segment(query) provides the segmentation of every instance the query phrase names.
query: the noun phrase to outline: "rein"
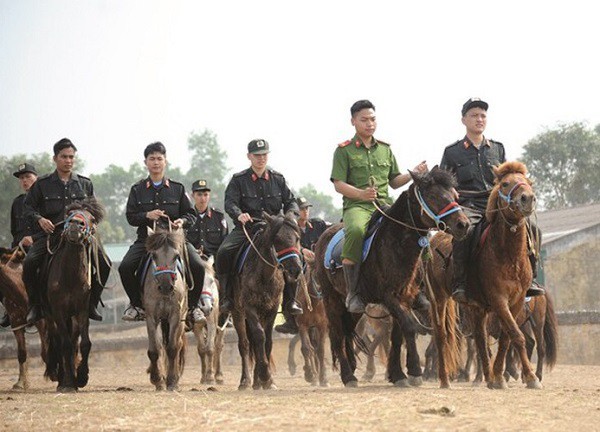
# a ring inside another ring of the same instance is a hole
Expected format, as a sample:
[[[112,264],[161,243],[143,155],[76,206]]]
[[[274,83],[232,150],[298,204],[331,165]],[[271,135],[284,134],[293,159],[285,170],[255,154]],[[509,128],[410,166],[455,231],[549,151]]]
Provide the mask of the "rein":
[[[275,265],[266,260],[262,254],[261,254],[251,238],[248,233],[245,224],[242,224],[243,231],[247,239],[254,250],[264,263],[271,267],[271,268],[276,269],[280,267],[283,261],[295,257],[300,259],[300,251],[295,247],[290,247],[279,251],[275,251],[276,257],[277,265]]]

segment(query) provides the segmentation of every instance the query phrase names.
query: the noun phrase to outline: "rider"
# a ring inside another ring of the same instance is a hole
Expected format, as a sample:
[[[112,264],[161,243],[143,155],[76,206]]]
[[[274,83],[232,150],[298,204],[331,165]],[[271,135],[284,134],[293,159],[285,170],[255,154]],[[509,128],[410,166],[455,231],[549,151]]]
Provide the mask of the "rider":
[[[302,254],[305,262],[314,262],[315,258],[314,247],[321,234],[332,224],[319,218],[310,218],[310,208],[313,205],[304,197],[299,197],[296,201],[298,205],[300,215],[297,220],[299,226],[301,231],[301,236],[300,241]],[[285,319],[285,323],[275,326],[275,330],[280,333],[295,334],[299,331],[296,322],[285,309],[283,313]],[[284,304],[290,300],[284,297]]]
[[[31,187],[24,200],[25,216],[31,223],[33,232],[33,242],[25,258],[23,266],[23,278],[29,298],[30,308],[27,318],[27,323],[32,323],[41,318],[41,297],[44,281],[42,265],[47,255],[49,235],[52,242],[63,231],[57,228],[64,220],[66,216],[66,207],[75,202],[94,196],[93,187],[91,180],[73,171],[77,149],[69,139],[64,138],[55,143],[53,149],[53,160],[56,167],[55,171],[51,174],[40,177]],[[110,271],[110,259],[103,254],[102,248],[98,248],[99,256],[98,263],[101,268],[93,270],[99,273],[99,277],[92,277],[92,284],[90,297],[89,314],[90,319],[101,321],[102,317],[96,309]]]
[[[504,147],[502,143],[485,138],[483,134],[486,128],[488,104],[478,98],[471,98],[464,103],[461,111],[462,117],[462,122],[466,129],[466,136],[445,148],[440,167],[452,172],[457,176],[458,186],[459,202],[474,227],[483,219],[487,205],[487,201],[494,184],[493,166],[497,166],[506,161]],[[454,266],[452,298],[460,302],[468,302],[465,291],[467,278],[466,267],[470,251],[470,240],[474,231],[472,228],[467,238],[460,241],[453,239],[453,260]],[[527,296],[543,295],[545,291],[534,282],[527,292]],[[535,277],[537,266],[536,254],[532,252],[530,256]]]
[[[167,162],[165,146],[160,142],[155,142],[147,146],[144,151],[144,161],[149,173],[148,177],[135,183],[131,188],[126,207],[126,215],[128,223],[133,226],[137,227],[137,238],[123,258],[119,268],[119,272],[123,286],[130,300],[129,306],[125,309],[122,319],[126,321],[144,320],[145,314],[142,305],[141,287],[137,272],[141,262],[147,254],[145,243],[148,233],[148,228],[152,228],[155,222],[162,218],[171,220],[174,227],[183,228],[191,226],[195,221],[195,214],[183,184],[165,177]],[[195,322],[204,318],[198,304],[204,281],[204,275],[205,271],[197,251],[190,243],[186,242],[187,254],[193,281],[194,288],[188,292],[189,317]]]
[[[298,213],[298,207],[283,175],[267,167],[269,144],[265,139],[256,139],[249,142],[247,156],[251,163],[250,168],[234,174],[225,191],[225,210],[235,223],[235,227],[220,246],[216,256],[215,266],[221,290],[221,312],[225,314],[231,311],[233,304],[233,294],[231,284],[227,281],[234,265],[232,262],[238,250],[247,239],[241,226],[255,219],[261,219],[263,211],[271,215],[276,215],[289,212]],[[286,286],[283,293],[288,292],[287,298],[291,299],[284,307],[292,315],[301,314],[302,310],[295,300],[294,286]]]
[[[34,166],[28,163],[21,163],[16,171],[12,174],[19,179],[20,187],[25,192],[14,198],[11,208],[11,233],[13,237],[11,248],[15,248],[19,245],[26,251],[33,242],[32,235],[32,230],[29,221],[24,215],[24,200],[26,194],[36,180],[38,176]],[[10,323],[8,314],[5,309],[3,314],[0,318],[0,327],[8,327]],[[0,304],[3,299],[2,292],[0,292]]]
[[[208,258],[215,255],[219,247],[226,237],[229,231],[226,218],[223,211],[209,206],[211,191],[206,180],[197,180],[192,185],[192,196],[195,204],[194,208],[196,216],[196,221],[191,227],[187,229],[186,236],[188,241],[200,252],[201,256]]]
[[[374,138],[377,123],[374,104],[367,100],[360,100],[351,105],[351,122],[356,132],[353,138],[338,145],[334,153],[333,166],[330,179],[334,184],[336,192],[343,194],[343,216],[345,235],[345,241],[342,252],[343,269],[348,291],[345,305],[350,313],[363,313],[365,306],[358,293],[358,282],[364,236],[371,216],[376,209],[373,203],[375,199],[391,205],[392,201],[388,194],[388,186],[396,189],[408,183],[411,178],[409,174],[401,174],[389,144]],[[427,164],[422,162],[413,169],[417,172],[427,172]]]

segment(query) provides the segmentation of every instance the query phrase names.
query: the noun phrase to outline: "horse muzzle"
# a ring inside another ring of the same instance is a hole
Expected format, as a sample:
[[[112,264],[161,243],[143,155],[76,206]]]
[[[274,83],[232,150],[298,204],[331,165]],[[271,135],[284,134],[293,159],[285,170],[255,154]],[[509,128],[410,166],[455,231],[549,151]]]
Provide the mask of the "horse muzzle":
[[[528,217],[532,215],[535,210],[537,202],[536,196],[532,194],[523,193],[519,197],[515,202],[517,209],[524,217]]]

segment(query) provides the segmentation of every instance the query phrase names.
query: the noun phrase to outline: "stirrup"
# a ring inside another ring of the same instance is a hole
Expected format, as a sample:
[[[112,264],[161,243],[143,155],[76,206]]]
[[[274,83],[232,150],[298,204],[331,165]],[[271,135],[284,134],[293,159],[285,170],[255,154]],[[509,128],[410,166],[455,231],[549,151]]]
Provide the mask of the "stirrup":
[[[365,313],[365,305],[361,298],[356,294],[349,294],[346,299],[345,305],[348,312],[353,313]]]

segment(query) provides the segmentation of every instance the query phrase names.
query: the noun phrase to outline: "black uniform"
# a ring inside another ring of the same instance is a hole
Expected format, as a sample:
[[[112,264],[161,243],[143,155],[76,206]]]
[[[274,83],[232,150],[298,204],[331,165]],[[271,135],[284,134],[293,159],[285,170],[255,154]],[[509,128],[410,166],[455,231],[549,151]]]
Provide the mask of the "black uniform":
[[[219,247],[226,237],[229,231],[226,219],[224,213],[220,210],[210,207],[202,215],[195,208],[196,214],[196,222],[187,231],[186,238],[197,250],[201,250],[203,255],[210,257],[216,254]]]
[[[24,237],[32,234],[32,229],[30,221],[25,216],[24,202],[26,194],[21,194],[14,199],[11,208],[11,233],[13,237],[13,241],[11,247],[15,248]]]
[[[241,172],[234,174],[225,191],[225,210],[234,222],[235,227],[219,248],[216,258],[215,266],[219,274],[229,274],[232,265],[231,260],[246,238],[237,217],[244,213],[248,213],[252,218],[262,219],[263,210],[270,215],[275,215],[291,211],[298,213],[298,205],[282,174],[270,169],[265,170],[263,176],[259,178],[250,167],[249,168]]]
[[[23,266],[23,280],[31,297],[35,300],[39,290],[37,285],[38,279],[37,273],[47,254],[47,235],[41,228],[38,222],[42,217],[50,220],[56,227],[53,236],[62,233],[62,226],[57,224],[61,223],[66,218],[66,207],[76,201],[81,201],[86,198],[94,196],[93,185],[89,178],[73,173],[70,179],[65,183],[60,179],[56,170],[54,173],[38,178],[26,195],[24,201],[24,217],[31,225],[34,241],[25,258]],[[91,302],[97,301],[110,272],[110,262],[107,256],[99,258],[101,284],[97,283],[97,278],[92,278],[92,287]],[[102,253],[101,248],[98,253]]]
[[[163,210],[171,220],[183,219],[185,228],[192,226],[196,218],[191,202],[185,193],[185,188],[181,183],[165,178],[159,186],[155,186],[149,177],[134,184],[131,188],[126,207],[126,216],[129,224],[137,227],[137,238],[124,257],[119,267],[119,273],[125,290],[131,301],[132,306],[142,307],[140,284],[136,272],[142,259],[146,256],[145,241],[147,237],[147,228],[153,226],[153,221],[146,217],[147,212],[157,209]],[[194,288],[189,294],[189,306],[194,308],[197,303],[201,292],[204,279],[204,268],[196,251],[190,243],[186,242],[191,272],[194,280]]]
[[[300,242],[302,247],[308,249],[313,250],[316,243],[321,235],[327,228],[331,226],[331,223],[326,222],[319,218],[312,218],[307,221],[305,228],[301,228],[301,237]]]

